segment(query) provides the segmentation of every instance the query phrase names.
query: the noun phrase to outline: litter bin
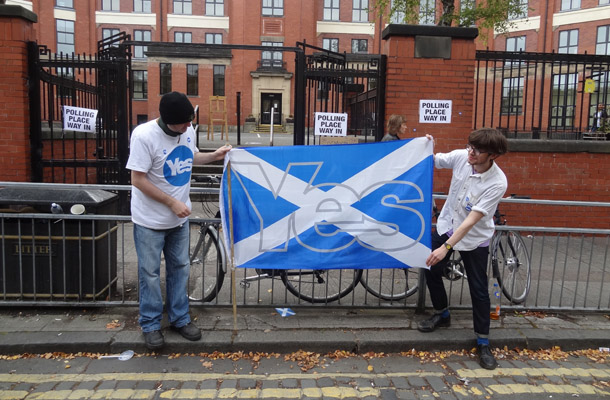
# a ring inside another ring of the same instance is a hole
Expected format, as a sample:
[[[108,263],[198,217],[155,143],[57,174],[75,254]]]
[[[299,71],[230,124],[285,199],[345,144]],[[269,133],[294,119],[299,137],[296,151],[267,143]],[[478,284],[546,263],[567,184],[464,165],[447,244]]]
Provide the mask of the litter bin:
[[[102,190],[74,189],[48,189],[13,187],[0,188],[0,212],[16,215],[2,218],[0,229],[2,237],[2,253],[0,257],[0,296],[13,297],[59,298],[66,297],[82,299],[93,298],[98,299],[107,296],[110,288],[115,289],[117,276],[117,221],[87,219],[87,214],[116,215],[118,211],[118,195]],[[58,203],[67,215],[74,204],[84,205],[84,215],[79,219],[18,218],[18,213],[51,213],[51,203]]]

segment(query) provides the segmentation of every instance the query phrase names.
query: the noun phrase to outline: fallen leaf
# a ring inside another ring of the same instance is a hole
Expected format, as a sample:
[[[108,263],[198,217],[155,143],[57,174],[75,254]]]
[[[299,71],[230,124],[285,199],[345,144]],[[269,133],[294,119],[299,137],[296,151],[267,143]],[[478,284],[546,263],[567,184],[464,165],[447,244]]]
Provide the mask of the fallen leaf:
[[[111,322],[106,324],[106,329],[115,329],[120,327],[121,325],[122,324],[118,321],[120,320],[114,320]]]

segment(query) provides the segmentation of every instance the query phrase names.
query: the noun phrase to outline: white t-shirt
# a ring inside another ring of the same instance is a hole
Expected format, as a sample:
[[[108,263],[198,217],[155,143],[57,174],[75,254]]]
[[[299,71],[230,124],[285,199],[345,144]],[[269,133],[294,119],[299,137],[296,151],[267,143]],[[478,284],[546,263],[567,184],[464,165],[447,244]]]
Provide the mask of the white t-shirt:
[[[191,126],[186,132],[176,137],[172,137],[163,132],[155,119],[136,127],[131,135],[130,154],[126,167],[131,170],[146,173],[147,178],[157,187],[165,193],[183,202],[191,208],[190,196],[191,176],[194,154],[199,151],[195,144],[195,132]],[[137,224],[152,229],[170,229],[185,223],[188,218],[180,218],[173,213],[169,207],[150,198],[134,186],[132,190],[131,207],[132,221]]]
[[[493,216],[500,201],[507,189],[507,180],[505,175],[494,161],[491,168],[483,173],[476,173],[468,162],[468,154],[467,149],[455,150],[449,153],[435,153],[435,167],[440,168],[451,168],[453,171],[449,194],[440,214],[437,220],[437,232],[441,235],[451,231],[455,231],[466,218],[471,210],[480,212],[485,216],[453,247],[457,250],[473,250],[491,238],[494,232]]]

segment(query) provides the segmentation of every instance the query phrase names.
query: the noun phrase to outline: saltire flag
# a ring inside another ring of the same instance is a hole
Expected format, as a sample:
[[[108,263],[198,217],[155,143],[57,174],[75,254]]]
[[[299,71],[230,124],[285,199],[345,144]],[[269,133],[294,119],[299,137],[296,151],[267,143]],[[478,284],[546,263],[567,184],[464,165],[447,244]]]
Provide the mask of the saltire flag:
[[[236,267],[275,269],[346,269],[426,267],[425,262],[431,251],[432,180],[433,176],[433,142],[424,137],[415,139],[363,144],[240,148],[231,150],[225,159],[225,170],[221,186],[220,205],[227,254],[231,254],[232,240]],[[232,213],[232,238],[229,213]]]

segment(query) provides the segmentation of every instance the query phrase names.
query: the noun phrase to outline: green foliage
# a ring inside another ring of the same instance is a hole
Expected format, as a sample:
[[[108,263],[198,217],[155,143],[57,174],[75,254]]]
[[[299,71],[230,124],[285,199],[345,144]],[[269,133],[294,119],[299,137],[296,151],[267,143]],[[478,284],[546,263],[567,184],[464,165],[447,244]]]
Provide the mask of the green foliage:
[[[455,0],[440,0],[442,7],[441,15],[435,18],[438,25],[447,26],[478,27],[482,36],[489,29],[493,29],[496,33],[505,34],[515,23],[509,17],[527,16],[528,7],[519,0],[462,0],[460,7],[455,8]],[[410,24],[418,24],[420,20],[420,15],[429,15],[435,12],[435,1],[431,0],[372,0],[373,11],[386,16],[388,21],[395,15],[404,15],[403,23]]]

